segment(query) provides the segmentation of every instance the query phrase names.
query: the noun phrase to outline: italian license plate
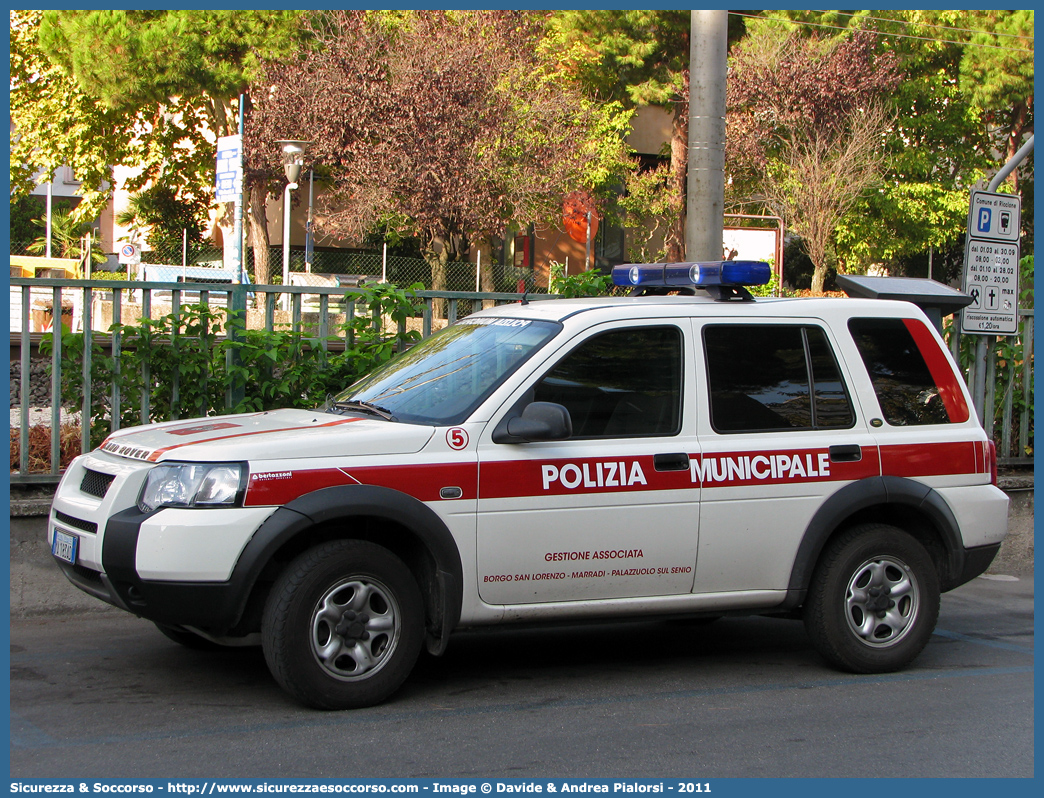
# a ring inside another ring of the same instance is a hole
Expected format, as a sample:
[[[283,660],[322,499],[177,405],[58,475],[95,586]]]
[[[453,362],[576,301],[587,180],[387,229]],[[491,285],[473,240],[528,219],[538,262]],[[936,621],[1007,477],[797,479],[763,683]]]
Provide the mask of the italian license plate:
[[[72,564],[76,564],[79,537],[68,534],[54,528],[52,544],[52,554],[57,558]]]

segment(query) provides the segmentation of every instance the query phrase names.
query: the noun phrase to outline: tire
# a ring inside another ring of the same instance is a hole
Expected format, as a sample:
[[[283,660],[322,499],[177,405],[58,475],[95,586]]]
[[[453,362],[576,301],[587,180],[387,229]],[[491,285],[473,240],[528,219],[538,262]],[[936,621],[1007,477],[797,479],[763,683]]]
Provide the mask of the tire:
[[[910,663],[925,647],[936,625],[940,601],[939,579],[932,560],[922,545],[899,528],[884,524],[867,524],[853,528],[827,545],[815,570],[805,607],[804,620],[809,637],[822,656],[840,669],[858,673],[880,673],[898,670]]]
[[[262,620],[262,648],[272,676],[287,693],[308,706],[330,710],[358,708],[380,703],[396,691],[411,672],[424,640],[423,605],[419,588],[407,566],[388,550],[366,541],[344,540],[325,543],[307,551],[294,560],[277,579],[268,598]]]
[[[189,649],[204,651],[217,651],[227,648],[182,627],[157,622],[153,622],[157,629],[169,639]]]

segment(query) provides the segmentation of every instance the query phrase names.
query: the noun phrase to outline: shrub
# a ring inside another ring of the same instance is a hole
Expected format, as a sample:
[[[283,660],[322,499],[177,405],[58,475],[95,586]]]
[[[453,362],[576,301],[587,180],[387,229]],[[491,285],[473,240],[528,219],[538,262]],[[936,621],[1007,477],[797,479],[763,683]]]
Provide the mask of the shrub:
[[[28,435],[28,453],[27,470],[32,473],[49,472],[51,468],[51,427],[43,425],[29,426]],[[59,431],[59,465],[62,470],[80,453],[81,429],[80,424],[61,424]],[[15,472],[19,470],[21,449],[20,442],[20,428],[10,428],[10,451],[11,471]]]
[[[563,298],[571,298],[591,296],[603,296],[608,294],[612,288],[612,281],[610,277],[593,270],[584,271],[574,275],[564,276],[562,265],[553,261],[550,267],[549,293],[558,295]]]

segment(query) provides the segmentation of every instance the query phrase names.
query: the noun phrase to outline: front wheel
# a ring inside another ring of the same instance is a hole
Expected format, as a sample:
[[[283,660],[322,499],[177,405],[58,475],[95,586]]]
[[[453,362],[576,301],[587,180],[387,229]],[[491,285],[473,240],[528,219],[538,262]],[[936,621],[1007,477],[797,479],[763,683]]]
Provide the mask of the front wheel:
[[[825,658],[842,669],[860,673],[878,673],[899,670],[911,662],[925,647],[937,622],[940,600],[939,580],[932,560],[922,545],[900,529],[886,524],[867,524],[849,530],[827,546],[814,573],[804,613],[805,626],[814,645]]]
[[[266,603],[262,623],[262,644],[268,667],[281,687],[301,702],[320,709],[350,709],[378,704],[397,690],[413,668],[423,641],[423,606],[419,589],[408,567],[390,551],[369,542],[342,539],[311,548],[294,560],[277,580]]]

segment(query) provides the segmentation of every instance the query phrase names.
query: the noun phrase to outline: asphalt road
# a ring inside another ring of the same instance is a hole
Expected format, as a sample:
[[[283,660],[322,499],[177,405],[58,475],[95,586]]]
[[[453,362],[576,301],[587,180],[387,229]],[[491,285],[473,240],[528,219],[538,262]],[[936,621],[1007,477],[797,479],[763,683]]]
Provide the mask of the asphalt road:
[[[1022,777],[1034,775],[1033,684],[1033,577],[1012,581],[980,578],[944,597],[936,635],[913,667],[897,675],[857,676],[832,671],[814,653],[799,622],[760,618],[724,619],[710,625],[650,622],[534,630],[499,630],[458,636],[440,660],[424,656],[403,690],[384,706],[348,712],[326,713],[301,708],[275,686],[258,649],[210,653],[185,650],[159,634],[149,623],[116,612],[11,622],[11,777],[233,778],[486,777],[682,777],[701,781],[721,777]]]

